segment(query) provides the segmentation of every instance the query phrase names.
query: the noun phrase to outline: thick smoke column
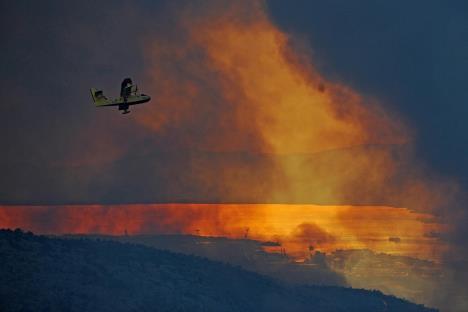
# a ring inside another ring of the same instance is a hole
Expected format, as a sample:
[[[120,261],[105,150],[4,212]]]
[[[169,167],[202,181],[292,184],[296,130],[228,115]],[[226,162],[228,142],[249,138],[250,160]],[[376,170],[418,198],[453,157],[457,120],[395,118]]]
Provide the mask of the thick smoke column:
[[[155,133],[157,140],[161,140],[173,149],[223,153],[244,153],[268,155],[270,163],[260,160],[257,164],[255,157],[220,164],[193,158],[188,169],[191,176],[195,176],[201,192],[208,190],[219,193],[219,201],[239,201],[260,202],[391,205],[436,213],[457,190],[455,183],[435,177],[429,179],[419,160],[414,159],[411,144],[412,136],[408,126],[404,125],[395,113],[384,110],[376,100],[362,95],[342,84],[326,80],[316,69],[310,59],[310,50],[303,47],[296,38],[281,31],[270,20],[263,2],[208,2],[201,5],[189,5],[168,14],[174,16],[175,24],[171,31],[148,37],[147,58],[148,80],[152,94],[158,94],[147,113],[134,116],[136,121]],[[243,165],[250,162],[253,168]],[[266,187],[258,187],[259,182]]]
[[[176,14],[178,36],[157,37],[148,47],[148,74],[155,94],[161,94],[151,114],[138,116],[136,120],[158,135],[168,134],[177,139],[170,143],[196,150],[223,152],[244,151],[274,155],[273,170],[261,173],[268,187],[255,196],[262,202],[390,205],[432,213],[448,224],[449,241],[455,243],[456,255],[463,255],[466,248],[456,242],[460,234],[456,215],[465,220],[460,201],[462,191],[455,182],[433,174],[413,153],[411,127],[403,124],[396,113],[383,109],[376,99],[369,98],[342,84],[327,80],[315,69],[313,62],[295,38],[281,31],[270,21],[263,2],[222,2],[206,2],[198,7],[188,5]],[[242,194],[253,193],[246,182],[235,174],[244,170],[234,164],[223,167],[223,171],[206,170],[206,163],[193,162],[190,170],[197,173],[205,189],[217,189],[215,185],[223,184],[220,198],[244,198]],[[433,236],[445,236],[434,232]]]

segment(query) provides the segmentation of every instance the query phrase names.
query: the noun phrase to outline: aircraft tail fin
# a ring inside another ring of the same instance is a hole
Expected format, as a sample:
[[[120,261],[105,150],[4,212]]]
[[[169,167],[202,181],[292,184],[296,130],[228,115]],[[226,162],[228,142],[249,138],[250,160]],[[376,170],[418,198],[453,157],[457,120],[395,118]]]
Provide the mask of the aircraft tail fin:
[[[96,106],[104,105],[106,103],[107,99],[104,95],[102,90],[98,90],[94,88],[91,88],[90,90],[93,101]]]

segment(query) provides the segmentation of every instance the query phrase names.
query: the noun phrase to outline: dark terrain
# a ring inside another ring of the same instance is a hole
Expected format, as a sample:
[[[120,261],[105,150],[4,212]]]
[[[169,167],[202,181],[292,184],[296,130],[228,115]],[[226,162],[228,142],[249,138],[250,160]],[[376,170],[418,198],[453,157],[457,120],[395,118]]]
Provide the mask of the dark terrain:
[[[143,246],[102,240],[50,238],[20,231],[0,230],[0,278],[3,282],[0,287],[0,311],[7,311],[435,311],[391,296],[386,296],[379,292],[338,287],[320,286],[288,286],[267,277],[235,267],[194,256],[184,255]]]

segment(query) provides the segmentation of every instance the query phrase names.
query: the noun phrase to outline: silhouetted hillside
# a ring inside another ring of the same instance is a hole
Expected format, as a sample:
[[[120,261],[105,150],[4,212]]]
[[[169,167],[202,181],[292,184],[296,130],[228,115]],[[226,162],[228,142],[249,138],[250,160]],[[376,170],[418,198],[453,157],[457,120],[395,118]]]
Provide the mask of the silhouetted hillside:
[[[453,274],[434,262],[403,256],[376,253],[369,250],[337,250],[329,254],[325,254],[317,251],[307,262],[295,262],[286,254],[275,252],[265,252],[263,242],[249,239],[232,239],[224,237],[210,237],[190,235],[127,235],[116,236],[96,234],[92,235],[66,235],[67,238],[85,238],[107,240],[114,240],[127,243],[140,244],[159,249],[180,253],[199,256],[233,265],[292,284],[307,284],[348,287],[379,290],[387,294],[396,296],[416,303],[425,304],[435,308],[444,294],[437,291],[440,287],[441,282],[450,283],[446,280]]]
[[[201,258],[162,251],[139,245],[123,244],[118,242],[80,239],[72,240],[44,237],[18,231],[0,230],[0,311],[7,311],[374,311],[433,311],[397,298],[383,295],[379,292],[332,287],[288,287],[266,277],[234,267]]]
[[[249,239],[232,239],[224,237],[211,237],[174,234],[176,235],[125,235],[121,236],[101,235],[69,235],[63,236],[69,238],[85,238],[107,240],[113,240],[126,243],[140,244],[155,248],[184,254],[193,255],[229,264],[235,266],[239,266],[244,269],[272,277],[288,283],[301,284],[315,284],[331,286],[349,286],[343,276],[331,270],[326,266],[309,266],[305,269],[303,265],[295,262],[286,254],[265,252],[262,247],[262,242]]]

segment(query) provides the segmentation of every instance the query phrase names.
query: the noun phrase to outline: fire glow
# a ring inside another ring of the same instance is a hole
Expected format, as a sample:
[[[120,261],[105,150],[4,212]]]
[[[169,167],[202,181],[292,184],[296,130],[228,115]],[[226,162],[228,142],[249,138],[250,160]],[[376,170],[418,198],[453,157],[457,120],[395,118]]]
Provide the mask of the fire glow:
[[[241,159],[219,168],[209,161],[199,164],[193,159],[177,175],[169,173],[167,192],[185,195],[178,187],[171,187],[171,180],[195,181],[190,185],[209,192],[221,202],[234,202],[248,192],[258,203],[324,203],[328,205],[272,204],[152,204],[120,205],[0,206],[0,227],[19,228],[45,234],[96,233],[117,235],[150,233],[159,234],[175,233],[277,241],[294,257],[302,257],[310,251],[309,247],[327,252],[337,249],[369,248],[375,251],[408,255],[437,260],[444,246],[436,237],[446,229],[432,217],[450,195],[452,188],[439,181],[427,179],[411,156],[395,152],[396,148],[380,149],[365,149],[371,145],[398,146],[406,144],[411,150],[412,131],[392,114],[384,110],[376,100],[361,94],[342,83],[328,80],[312,63],[311,52],[277,27],[270,19],[262,1],[208,1],[201,4],[189,5],[175,14],[176,24],[171,31],[163,31],[148,35],[145,46],[147,78],[144,84],[154,99],[143,114],[129,116],[159,147],[183,153],[187,151],[208,151],[226,153],[244,152],[286,156],[272,159],[268,167],[259,162],[252,165],[258,172],[244,166],[249,160]],[[103,147],[101,154],[111,154],[118,158],[126,153],[120,141]],[[254,192],[246,179],[256,175],[262,176],[258,183],[267,186]],[[364,203],[377,203],[383,206],[353,206]],[[297,157],[317,153],[318,158]],[[364,147],[360,153],[349,147]],[[318,153],[334,150],[339,152],[326,154]],[[119,119],[112,127],[121,127]]]
[[[201,5],[187,5],[173,14],[176,22],[173,31],[148,35],[145,51],[148,92],[157,95],[145,113],[131,116],[136,124],[143,127],[163,149],[179,151],[204,151],[226,153],[245,153],[274,155],[268,167],[259,162],[252,171],[241,158],[215,170],[216,163],[191,161],[186,170],[172,179],[189,180],[202,191],[213,190],[210,198],[217,198],[221,202],[292,203],[312,203],[345,205],[368,204],[387,205],[434,213],[451,191],[451,186],[430,182],[419,169],[421,161],[413,161],[411,150],[412,130],[393,112],[386,111],[376,99],[362,94],[338,81],[332,81],[321,74],[311,59],[312,52],[305,43],[279,29],[270,19],[264,1],[208,1]],[[245,194],[252,194],[252,186],[245,181],[258,176],[264,178],[256,184],[267,185],[245,200]],[[316,154],[334,150],[344,151],[323,157],[319,161],[297,156]],[[365,148],[374,145],[390,147],[379,151]],[[358,153],[348,149],[360,147],[364,151]],[[410,151],[406,154],[397,152],[398,147]],[[184,197],[183,201],[193,200]]]
[[[48,206],[0,206],[0,228],[18,228],[44,234],[95,234],[118,235],[153,234],[188,234],[204,236],[220,236],[240,239],[247,238],[268,241],[279,242],[288,254],[296,258],[307,256],[311,246],[316,250],[327,252],[339,249],[369,248],[373,251],[435,259],[443,246],[433,235],[443,230],[443,226],[437,223],[431,215],[420,213],[415,213],[403,208],[364,206],[338,206],[259,204],[138,204],[136,205],[82,205]]]

